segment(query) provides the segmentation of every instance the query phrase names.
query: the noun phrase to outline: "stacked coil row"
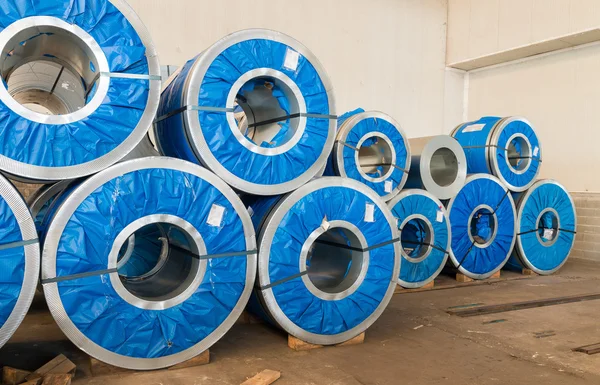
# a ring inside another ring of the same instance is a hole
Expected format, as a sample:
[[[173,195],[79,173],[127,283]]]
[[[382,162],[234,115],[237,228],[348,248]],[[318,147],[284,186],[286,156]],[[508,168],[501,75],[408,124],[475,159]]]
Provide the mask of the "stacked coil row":
[[[158,59],[147,30],[123,0],[103,0],[82,4],[61,0],[49,0],[40,5],[9,6],[0,17],[1,74],[0,95],[0,170],[12,179],[47,184],[29,199],[30,211],[9,181],[0,178],[0,211],[4,229],[0,253],[5,268],[0,306],[0,347],[10,338],[32,301],[39,274],[50,311],[67,337],[85,352],[112,365],[145,370],[170,366],[191,358],[209,348],[225,334],[246,307],[297,338],[316,344],[336,344],[353,338],[374,323],[387,306],[397,284],[411,288],[431,283],[448,262],[475,279],[488,277],[508,262],[512,265],[521,264],[543,274],[553,272],[563,264],[572,245],[576,222],[572,202],[564,189],[554,182],[536,182],[541,158],[540,142],[528,122],[519,118],[489,118],[459,126],[452,135],[409,139],[397,121],[382,112],[357,110],[338,117],[331,83],[320,63],[308,49],[289,36],[269,30],[246,30],[227,36],[187,62],[166,82],[161,95]],[[146,135],[152,126],[158,152]],[[520,193],[516,208],[511,192]]]

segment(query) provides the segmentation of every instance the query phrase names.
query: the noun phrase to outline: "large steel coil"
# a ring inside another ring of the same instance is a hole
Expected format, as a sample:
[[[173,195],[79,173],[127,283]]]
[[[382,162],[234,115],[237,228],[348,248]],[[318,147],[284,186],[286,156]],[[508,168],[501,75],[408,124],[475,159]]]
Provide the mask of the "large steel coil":
[[[92,2],[77,2],[61,0],[28,1],[4,0],[0,20],[0,77],[0,170],[17,179],[34,183],[47,183],[91,175],[117,162],[134,149],[147,132],[156,114],[160,90],[160,71],[155,49],[147,31],[138,17],[124,0],[99,0]]]
[[[467,175],[467,163],[463,149],[457,141],[449,136],[441,135],[432,137],[414,138],[410,139],[410,144],[412,157],[410,171],[405,187],[415,189],[425,189],[436,197],[441,200],[447,200],[455,196],[464,185]]]
[[[386,307],[395,289],[400,266],[400,255],[396,222],[389,209],[375,192],[357,181],[334,177],[324,177],[312,181],[286,196],[257,199],[247,202],[259,235],[258,285],[251,308],[295,337],[314,344],[327,345],[344,342],[363,332],[378,319]]]
[[[329,79],[315,56],[299,42],[284,34],[268,30],[255,29],[238,32],[227,36],[184,65],[162,93],[155,132],[159,149],[162,154],[198,163],[210,169],[237,190],[257,195],[275,195],[292,191],[322,173],[333,145],[336,127],[335,104]]]
[[[117,164],[73,187],[63,197],[55,209],[46,232],[43,253],[42,283],[49,308],[58,325],[71,341],[91,356],[115,366],[143,370],[167,367],[194,357],[219,340],[241,314],[251,293],[256,273],[256,245],[251,220],[246,209],[233,190],[214,174],[196,165],[177,159],[158,157],[148,157]],[[162,256],[154,263],[162,265],[141,279],[138,264],[134,276],[122,270],[131,262],[119,263],[125,258],[134,262],[150,254]]]

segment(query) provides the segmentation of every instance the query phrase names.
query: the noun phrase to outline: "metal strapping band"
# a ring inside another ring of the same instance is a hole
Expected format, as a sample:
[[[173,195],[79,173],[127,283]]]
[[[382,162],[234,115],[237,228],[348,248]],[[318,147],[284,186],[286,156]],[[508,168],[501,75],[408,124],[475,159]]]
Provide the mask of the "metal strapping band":
[[[162,77],[159,75],[134,74],[124,73],[119,73],[101,72],[100,75],[103,76],[111,78],[119,78],[128,79],[143,80],[158,81],[162,81]]]
[[[206,106],[185,106],[170,112],[162,116],[157,118],[154,122],[155,124],[159,122],[179,114],[186,111],[196,111],[215,112],[226,113],[230,112],[234,112],[233,108],[212,107]]]
[[[326,241],[322,240],[316,240],[315,243],[318,243],[336,247],[349,250],[360,252],[366,252],[374,250],[395,243],[400,242],[400,238],[396,238],[367,248],[359,248],[346,245],[335,242]]]
[[[540,230],[550,230],[563,231],[569,233],[575,234],[577,233],[576,231],[559,228],[547,228],[541,227],[543,228],[540,228],[523,232],[517,233],[516,235],[518,236],[536,232]]]
[[[64,276],[52,278],[44,279],[40,282],[43,284],[47,284],[61,282],[65,281],[91,277],[101,275],[114,273],[118,271],[117,267],[116,268],[108,269],[96,271],[82,273]]]
[[[483,146],[463,146],[464,151],[465,150],[469,149],[488,148],[496,148],[500,150],[503,150],[507,152],[509,151],[508,149],[495,145],[485,145]],[[518,156],[520,157],[508,157],[508,159],[534,159],[540,162],[541,164],[542,160],[542,159],[534,156],[526,157]]]
[[[39,243],[39,239],[35,238],[37,239],[26,240],[8,243],[4,244],[0,244],[0,251],[14,248],[22,246],[25,246],[33,244]]]
[[[339,118],[335,115],[314,114],[312,113],[297,113],[284,116],[250,124],[248,124],[248,128],[252,128],[260,126],[279,122],[301,117],[321,119],[327,119],[336,120]]]
[[[307,274],[308,274],[308,270],[295,274],[285,278],[284,278],[261,287],[258,288],[261,290],[265,290],[269,289],[273,287],[303,276]]]

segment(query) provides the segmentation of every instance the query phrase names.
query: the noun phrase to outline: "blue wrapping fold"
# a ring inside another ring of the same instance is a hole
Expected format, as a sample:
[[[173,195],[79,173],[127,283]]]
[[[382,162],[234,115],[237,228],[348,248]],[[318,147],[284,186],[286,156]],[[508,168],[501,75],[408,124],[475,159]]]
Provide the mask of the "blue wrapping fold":
[[[134,171],[112,179],[99,187],[80,204],[68,221],[60,238],[56,258],[57,277],[107,269],[107,259],[116,237],[127,225],[140,218],[155,214],[170,214],[188,221],[202,236],[208,254],[245,251],[246,243],[242,222],[230,202],[210,183],[194,175],[180,171],[159,168]],[[204,277],[198,289],[184,302],[164,310],[146,310],[132,305],[122,299],[112,286],[108,274],[58,282],[58,290],[66,313],[75,326],[93,342],[114,353],[137,358],[151,358],[172,355],[192,347],[214,331],[226,319],[237,304],[245,286],[247,262],[245,256],[208,260]],[[213,203],[222,206],[225,210],[221,227],[215,227],[206,223]]]
[[[24,246],[19,246],[8,249],[0,250],[0,328],[2,328],[14,309],[20,294],[24,279],[25,273],[25,251]],[[0,196],[0,245],[23,241],[21,231],[18,220],[4,198]]]
[[[367,179],[359,172],[360,166],[356,160],[356,151],[348,146],[342,146],[345,176],[365,184],[371,188],[381,196],[386,196],[398,188],[402,184],[404,173],[401,169],[407,169],[407,163],[410,158],[407,147],[408,145],[405,139],[395,126],[384,119],[374,118],[366,118],[358,122],[348,133],[344,142],[353,147],[357,148],[360,140],[364,137],[372,133],[380,133],[386,135],[390,140],[396,155],[396,167],[391,166],[393,171],[386,179],[376,182]],[[335,153],[329,158],[324,176],[341,176],[340,170],[336,170],[336,166],[333,160]],[[348,112],[338,118],[338,130],[342,127],[343,123],[350,118],[365,111],[361,108]],[[384,166],[378,166],[376,171],[366,175],[372,178],[380,178],[385,175],[385,170]],[[367,139],[361,144],[361,148],[369,147],[377,143],[378,137],[372,137]]]
[[[227,119],[227,113],[221,112],[197,111],[198,117],[202,133],[214,158],[226,169],[235,176],[251,183],[267,185],[277,185],[293,180],[306,172],[319,158],[326,143],[329,132],[329,118],[308,117],[304,132],[298,143],[285,153],[274,155],[265,155],[256,153],[243,146],[234,135]],[[308,114],[329,115],[333,113],[330,109],[327,91],[315,67],[301,54],[295,72],[284,66],[285,57],[291,47],[275,41],[263,39],[253,39],[242,41],[227,48],[214,59],[203,78],[198,97],[198,105],[204,107],[227,108],[226,102],[233,85],[241,76],[249,71],[261,68],[267,68],[279,71],[288,76],[298,87],[304,99]],[[200,160],[190,145],[181,115],[177,115],[157,123],[156,131],[161,150],[165,155],[177,157],[199,164]],[[192,68],[198,57],[187,62],[176,79],[163,91],[158,116],[164,116],[183,107],[183,93]],[[275,142],[262,147],[273,147],[279,145],[289,126],[289,120],[282,122],[282,131],[274,138]],[[285,98],[277,97],[283,111],[289,111],[289,105]]]
[[[304,196],[289,209],[276,229],[269,250],[269,281],[273,283],[290,277],[300,273],[299,259],[302,247],[311,233],[320,227],[325,217],[330,222],[338,220],[346,221],[356,226],[366,238],[368,248],[392,240],[394,235],[383,212],[376,205],[374,215],[374,222],[365,222],[365,204],[375,204],[372,200],[359,191],[345,187],[324,187]],[[304,330],[315,334],[334,335],[350,330],[365,321],[377,308],[383,299],[394,276],[395,252],[392,243],[370,251],[368,268],[363,282],[355,292],[340,300],[324,300],[313,295],[304,284],[301,278],[292,279],[271,288],[279,306],[287,318]],[[260,201],[251,205],[257,218],[268,213],[270,208]],[[256,307],[257,302],[255,297],[251,310]],[[260,223],[262,219],[256,219],[255,223]],[[276,202],[271,197],[271,203]]]
[[[417,221],[410,221],[401,229],[402,247],[415,248],[408,259],[404,254],[401,266],[399,280],[399,285],[413,286],[418,287],[426,284],[437,276],[445,265],[448,258],[449,246],[450,235],[449,231],[450,227],[446,212],[439,200],[430,197],[426,192],[417,190],[405,190],[413,194],[401,194],[399,201],[393,200],[394,204],[391,208],[394,215],[398,220],[399,227],[409,216],[420,215],[426,218],[432,226],[433,231],[431,235],[430,243],[434,246],[424,260],[413,259],[427,246],[422,244],[426,242],[426,229]]]
[[[518,245],[510,260],[511,265],[532,269],[539,274],[551,274],[565,263],[574,244],[576,227],[576,211],[568,192],[560,185],[553,181],[541,181],[533,185],[523,198],[519,205],[520,216],[517,225]],[[558,216],[553,213],[549,209],[553,210]],[[555,236],[556,240],[551,242]]]
[[[515,209],[512,197],[501,183],[495,177],[474,175],[470,177],[465,185],[454,199],[450,201],[449,216],[451,225],[453,261],[465,274],[474,276],[478,278],[484,278],[491,275],[505,264],[508,259],[513,247],[515,239]],[[475,210],[481,205],[488,205],[495,213],[497,218],[496,225],[496,235],[492,240],[490,244],[482,248],[469,237],[470,232],[474,237],[479,236],[482,241],[486,241],[494,231],[491,227],[492,219],[490,210]],[[469,221],[472,215],[477,224],[473,230],[473,223]],[[476,218],[477,214],[483,214],[477,222]]]
[[[79,165],[96,159],[112,151],[128,137],[137,126],[146,106],[149,94],[149,81],[143,80],[111,78],[108,92],[101,106],[89,116],[73,123],[56,125],[36,123],[18,115],[8,108],[4,103],[0,102],[0,154],[16,161],[32,165],[50,167],[63,167]],[[0,4],[0,32],[14,22],[30,16],[51,16],[78,26],[91,35],[100,46],[108,61],[111,73],[149,74],[148,62],[145,55],[146,49],[136,31],[123,14],[107,0],[88,1],[80,0],[49,0],[32,2],[28,0],[3,0]]]

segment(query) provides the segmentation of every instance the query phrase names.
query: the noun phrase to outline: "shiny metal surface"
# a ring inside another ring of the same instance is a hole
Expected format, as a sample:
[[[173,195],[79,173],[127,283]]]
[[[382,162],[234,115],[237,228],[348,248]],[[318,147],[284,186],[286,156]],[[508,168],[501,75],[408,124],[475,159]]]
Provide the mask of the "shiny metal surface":
[[[407,188],[413,188],[424,189],[428,191],[440,200],[446,200],[451,198],[457,194],[464,185],[467,175],[467,164],[464,151],[458,142],[450,136],[444,135],[410,139],[412,159],[409,176],[406,185]]]

